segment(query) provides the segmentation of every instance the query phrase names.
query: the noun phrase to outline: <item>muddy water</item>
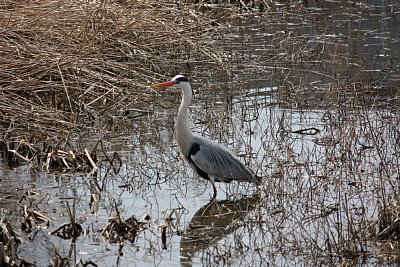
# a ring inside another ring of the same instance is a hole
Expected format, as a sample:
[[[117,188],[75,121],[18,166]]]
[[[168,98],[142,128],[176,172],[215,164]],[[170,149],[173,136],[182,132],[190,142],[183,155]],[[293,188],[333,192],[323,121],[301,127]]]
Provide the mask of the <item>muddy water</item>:
[[[175,90],[152,93],[154,102],[149,104],[154,113],[129,121],[131,130],[116,137],[100,136],[108,153],[117,152],[124,163],[118,171],[103,163],[96,175],[57,173],[36,173],[27,166],[11,169],[3,163],[0,167],[2,212],[13,218],[18,229],[18,207],[33,205],[20,195],[32,195],[38,209],[51,220],[49,226],[38,227],[24,237],[24,242],[19,248],[19,256],[45,267],[55,252],[70,259],[72,263],[92,261],[101,266],[130,266],[275,265],[366,264],[389,263],[397,257],[396,253],[371,237],[382,206],[389,203],[398,190],[399,163],[398,128],[400,118],[396,93],[399,84],[400,6],[390,1],[374,1],[350,4],[326,1],[322,3],[311,3],[302,10],[291,10],[290,6],[276,5],[264,14],[246,14],[227,21],[227,33],[217,41],[231,49],[232,63],[241,65],[212,75],[199,67],[192,77],[196,96],[191,108],[191,124],[194,132],[213,139],[232,149],[264,179],[258,192],[254,186],[233,184],[218,186],[218,207],[208,206],[212,191],[209,184],[196,176],[178,153],[175,138],[174,122],[181,92]],[[134,216],[144,225],[133,240],[112,244],[100,234],[114,213],[116,205],[124,219]],[[74,202],[77,219],[85,233],[72,242],[47,234],[67,221],[66,202],[72,207]],[[87,146],[94,146],[94,140],[87,140]]]

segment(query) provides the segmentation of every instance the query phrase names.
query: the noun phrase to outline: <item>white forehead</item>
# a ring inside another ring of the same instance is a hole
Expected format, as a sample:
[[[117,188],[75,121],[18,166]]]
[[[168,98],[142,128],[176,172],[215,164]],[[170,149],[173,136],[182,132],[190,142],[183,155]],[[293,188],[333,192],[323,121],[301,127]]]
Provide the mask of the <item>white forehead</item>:
[[[174,76],[171,80],[171,81],[175,81],[180,78],[185,78],[185,76],[179,74],[179,75]]]

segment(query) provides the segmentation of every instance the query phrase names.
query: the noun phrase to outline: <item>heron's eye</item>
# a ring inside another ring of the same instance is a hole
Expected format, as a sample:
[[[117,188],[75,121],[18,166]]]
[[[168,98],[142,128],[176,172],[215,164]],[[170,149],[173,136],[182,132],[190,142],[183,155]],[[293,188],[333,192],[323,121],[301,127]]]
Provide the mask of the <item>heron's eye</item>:
[[[188,82],[188,79],[186,77],[180,76],[182,77],[178,77],[175,81],[177,83],[184,82]]]

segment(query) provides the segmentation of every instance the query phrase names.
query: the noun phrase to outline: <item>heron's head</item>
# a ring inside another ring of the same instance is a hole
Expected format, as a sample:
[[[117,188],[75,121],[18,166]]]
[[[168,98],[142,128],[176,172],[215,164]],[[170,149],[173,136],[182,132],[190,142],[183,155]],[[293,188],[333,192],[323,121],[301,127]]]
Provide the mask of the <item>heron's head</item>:
[[[169,81],[156,84],[155,84],[150,87],[155,88],[159,88],[171,86],[178,87],[182,89],[183,91],[187,90],[191,91],[191,87],[189,81],[185,76],[181,75],[177,75],[174,77]]]

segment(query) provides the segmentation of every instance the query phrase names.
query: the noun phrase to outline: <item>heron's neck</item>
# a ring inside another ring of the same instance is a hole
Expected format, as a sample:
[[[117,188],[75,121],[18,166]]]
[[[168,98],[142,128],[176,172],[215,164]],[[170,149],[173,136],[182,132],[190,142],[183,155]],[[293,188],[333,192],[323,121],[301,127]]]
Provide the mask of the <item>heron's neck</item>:
[[[184,156],[188,155],[190,148],[190,144],[193,138],[193,134],[189,127],[188,120],[188,108],[191,102],[192,98],[192,90],[189,84],[184,88],[182,88],[183,96],[181,104],[178,111],[177,124],[177,142],[180,149]]]

